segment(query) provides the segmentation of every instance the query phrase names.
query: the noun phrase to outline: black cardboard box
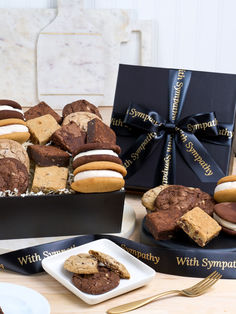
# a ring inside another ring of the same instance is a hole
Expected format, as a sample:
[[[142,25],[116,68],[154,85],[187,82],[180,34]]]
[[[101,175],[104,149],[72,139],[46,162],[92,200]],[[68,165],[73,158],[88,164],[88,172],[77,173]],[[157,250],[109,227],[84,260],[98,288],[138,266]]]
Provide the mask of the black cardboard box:
[[[57,195],[58,194],[20,197],[13,196],[0,198],[1,217],[0,224],[0,239],[9,239],[39,237],[64,236],[101,233],[117,233],[121,231],[125,192],[124,190],[112,192],[85,194],[80,193]]]
[[[133,128],[131,132],[126,129],[122,121],[130,104],[141,105],[148,112],[156,112],[162,117],[168,120],[170,95],[169,90],[169,83],[171,69],[124,65],[120,65],[119,70],[114,104],[111,122],[111,126],[117,134],[117,143],[122,147],[122,153],[126,152],[135,142],[138,136],[145,131]],[[214,112],[219,123],[226,125],[225,130],[225,134],[232,140],[235,117],[236,87],[236,75],[195,71],[191,71],[191,78],[186,93],[181,114],[179,120],[187,116],[203,113]],[[129,189],[145,191],[164,182],[159,176],[160,162],[163,158],[163,150],[165,143],[164,136],[153,149],[152,153],[140,162],[135,172],[126,178],[126,188]],[[176,178],[175,182],[167,182],[171,184],[175,183],[187,186],[199,187],[203,190],[212,194],[216,183],[220,176],[216,176],[212,182],[203,183],[186,162],[177,147],[175,160],[176,164],[175,173]],[[206,142],[201,140],[202,145],[220,168],[222,176],[229,174],[233,159],[233,155],[232,142],[226,146],[219,143]],[[129,174],[129,168],[127,170]]]

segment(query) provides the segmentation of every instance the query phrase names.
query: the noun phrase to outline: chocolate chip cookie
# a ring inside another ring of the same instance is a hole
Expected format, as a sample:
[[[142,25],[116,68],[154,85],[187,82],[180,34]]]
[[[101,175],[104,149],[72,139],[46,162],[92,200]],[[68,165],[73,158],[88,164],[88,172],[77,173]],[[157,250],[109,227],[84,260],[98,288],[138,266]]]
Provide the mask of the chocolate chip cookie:
[[[14,192],[16,188],[17,192],[18,190],[17,194],[19,195],[25,192],[26,192],[28,185],[28,172],[26,167],[23,163],[18,160],[14,158],[2,158],[0,164],[0,191],[6,191],[8,190]]]
[[[94,274],[73,274],[72,281],[75,286],[80,290],[84,292],[89,294],[96,295],[104,293],[109,291],[115,288],[119,285],[120,279],[119,275],[114,272],[103,266],[99,266],[98,269],[99,272]]]
[[[74,255],[69,257],[64,263],[64,268],[67,270],[76,274],[91,274],[98,273],[98,262],[94,257],[89,254],[85,253],[79,253],[81,254]]]
[[[102,118],[99,111],[97,107],[91,103],[83,99],[82,100],[78,100],[68,104],[64,107],[62,112],[63,118],[64,118],[70,114],[75,112],[79,112],[83,111],[86,112],[90,112],[96,115],[101,119],[103,119]]]

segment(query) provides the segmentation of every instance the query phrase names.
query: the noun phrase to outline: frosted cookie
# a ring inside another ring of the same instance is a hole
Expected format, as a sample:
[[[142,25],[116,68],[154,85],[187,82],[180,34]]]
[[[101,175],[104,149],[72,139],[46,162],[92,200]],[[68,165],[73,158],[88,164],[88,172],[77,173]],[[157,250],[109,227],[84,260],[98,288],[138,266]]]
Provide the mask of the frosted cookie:
[[[26,122],[29,129],[31,135],[31,139],[34,144],[39,144],[43,145],[47,143],[50,139],[53,133],[60,128],[60,126],[50,113],[37,118],[31,119]]]
[[[214,208],[213,218],[221,225],[223,231],[231,235],[236,236],[236,202],[221,202],[223,203],[216,204]]]
[[[61,167],[66,167],[69,165],[69,161],[70,155],[66,152],[54,146],[33,145],[29,145],[31,146],[28,146],[27,151],[31,160],[33,160],[37,165],[42,166],[53,166],[53,165]]]
[[[79,253],[81,254],[70,256],[64,263],[64,268],[69,271],[78,274],[91,274],[98,273],[98,261],[93,257],[89,254],[85,253]]]
[[[34,119],[35,118],[48,114],[52,115],[57,122],[58,123],[60,123],[62,121],[62,117],[57,114],[49,105],[44,102],[40,102],[40,103],[35,106],[34,106],[27,110],[24,114],[26,120]]]
[[[87,150],[84,149],[83,151],[76,154],[73,159],[73,165],[72,163],[73,169],[74,169],[86,163],[97,161],[108,161],[120,164],[122,165],[122,162],[117,153],[113,150],[114,146],[109,144],[105,145],[107,143],[95,143],[95,145],[93,145],[93,149],[90,149],[92,143],[88,144],[87,144],[83,146],[88,148],[87,149]],[[95,149],[97,145],[98,149]],[[103,145],[98,145],[98,144],[102,144]],[[106,148],[101,148],[104,147]]]
[[[8,119],[12,118],[24,120],[24,116],[21,105],[14,101],[10,100],[9,100],[4,99],[0,100],[0,119]]]
[[[72,278],[72,281],[75,286],[80,290],[86,293],[94,295],[102,294],[111,290],[118,286],[120,282],[120,280],[119,275],[105,267],[99,265],[98,269],[98,273],[92,274],[74,274]]]
[[[68,104],[64,107],[62,112],[63,118],[64,118],[70,114],[76,112],[90,112],[96,115],[101,119],[103,119],[102,118],[99,111],[97,107],[91,103],[83,99],[82,100],[78,100]]]
[[[226,176],[220,179],[217,183],[217,185],[214,191],[214,199],[218,202],[236,202],[236,175],[229,175],[231,176]]]
[[[144,193],[141,200],[142,204],[147,210],[151,211],[155,211],[155,201],[157,196],[161,191],[167,187],[169,186],[167,185],[161,185],[156,187],[152,189],[151,189]]]
[[[80,111],[82,112],[75,112],[68,115],[64,118],[62,125],[66,125],[73,121],[80,127],[81,131],[86,132],[87,132],[87,126],[89,121],[95,119],[93,118],[97,118],[99,119],[97,115],[90,112],[84,112]]]
[[[0,161],[0,191],[4,191],[2,192],[8,191],[17,192],[18,195],[25,193],[28,187],[29,180],[28,179],[28,171],[26,167],[23,163],[18,160],[14,158],[2,158]]]
[[[116,135],[114,131],[108,126],[99,119],[97,118],[93,119],[88,122],[87,131],[87,143],[105,143],[116,144]]]
[[[101,252],[100,251],[90,250],[89,249],[89,254],[90,254],[95,257],[98,261],[102,263],[110,269],[117,273],[121,278],[128,279],[130,278],[130,275],[128,271],[124,265],[109,255]]]
[[[21,119],[11,118],[6,119],[0,120],[0,139],[9,139],[14,140],[20,143],[24,143],[25,142],[29,139],[30,135],[26,122]]]
[[[68,169],[64,167],[51,166],[49,167],[42,167],[36,166],[33,181],[31,190],[36,193],[40,191],[46,192],[55,191],[53,192],[58,192],[58,190],[62,190],[66,188],[67,179],[68,175]]]
[[[221,228],[219,224],[210,216],[206,213],[200,208],[196,207],[189,211],[185,214],[179,219],[178,224],[184,231],[191,238],[200,246],[203,247],[210,241],[218,235],[221,230]]]
[[[0,139],[0,158],[4,158],[8,157],[17,159],[23,163],[26,167],[29,172],[29,168],[30,164],[28,155],[26,151],[23,146],[19,143],[15,141],[7,139]]]

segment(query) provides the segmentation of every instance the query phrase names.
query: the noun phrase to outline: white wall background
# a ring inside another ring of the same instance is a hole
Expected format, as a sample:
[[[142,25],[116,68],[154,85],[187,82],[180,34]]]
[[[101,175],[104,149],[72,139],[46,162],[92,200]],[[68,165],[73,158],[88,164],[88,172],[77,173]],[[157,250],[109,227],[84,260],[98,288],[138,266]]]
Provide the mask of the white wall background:
[[[184,68],[204,70],[221,72],[236,73],[236,0],[84,0],[85,7],[90,8],[118,8],[133,9],[137,10],[138,18],[155,21],[157,27],[153,39],[153,43],[154,47],[153,52],[153,65],[156,66]],[[0,8],[57,8],[57,0],[0,0]],[[123,61],[132,61],[137,64],[137,56],[129,56],[126,50],[122,57]]]

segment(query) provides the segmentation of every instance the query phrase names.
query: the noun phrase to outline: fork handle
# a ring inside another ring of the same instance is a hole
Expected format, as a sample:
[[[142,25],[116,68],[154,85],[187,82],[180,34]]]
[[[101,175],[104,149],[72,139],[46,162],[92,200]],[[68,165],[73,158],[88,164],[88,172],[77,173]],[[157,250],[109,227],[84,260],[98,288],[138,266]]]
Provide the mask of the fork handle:
[[[136,309],[145,305],[157,299],[170,294],[177,294],[181,291],[177,290],[170,290],[172,291],[167,291],[150,297],[143,299],[127,303],[110,309],[106,312],[109,314],[114,314],[123,313]]]

